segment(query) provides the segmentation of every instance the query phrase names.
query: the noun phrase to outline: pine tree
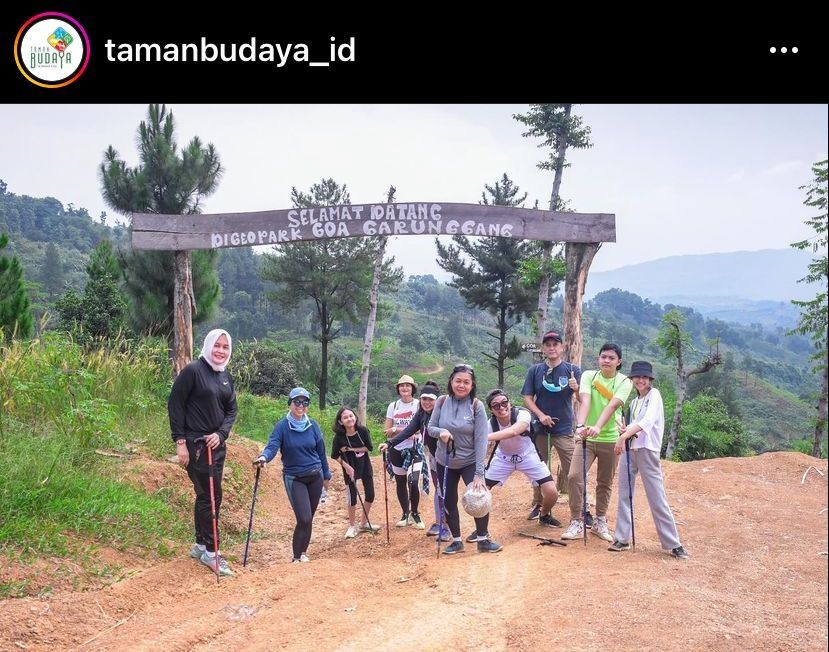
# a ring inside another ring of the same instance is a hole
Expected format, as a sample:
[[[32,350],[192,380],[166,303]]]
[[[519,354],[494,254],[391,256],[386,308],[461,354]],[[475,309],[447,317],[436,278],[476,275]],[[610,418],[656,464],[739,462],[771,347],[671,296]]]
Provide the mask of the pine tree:
[[[138,129],[139,165],[131,169],[110,145],[99,169],[104,199],[111,208],[126,215],[136,212],[167,214],[196,214],[201,212],[201,200],[216,191],[223,171],[218,154],[212,144],[204,145],[199,137],[194,137],[187,146],[179,150],[175,135],[174,115],[164,105],[150,104],[147,119],[141,122]],[[134,252],[124,258],[125,286],[131,301],[131,317],[136,331],[160,334],[168,339],[175,374],[190,360],[192,353],[192,322],[198,323],[210,317],[218,304],[220,288],[215,268],[216,253],[212,251]]]
[[[532,104],[527,115],[516,114],[512,117],[530,128],[523,137],[539,137],[543,139],[537,147],[548,147],[552,150],[547,159],[537,164],[538,168],[555,172],[549,205],[549,211],[562,211],[566,209],[560,197],[560,188],[564,168],[569,166],[565,159],[568,148],[581,149],[592,147],[589,127],[583,126],[581,117],[572,115],[572,104]],[[565,255],[567,282],[565,287],[564,332],[567,359],[576,364],[581,364],[583,346],[581,326],[582,300],[590,266],[602,243],[565,243]],[[556,243],[546,241],[543,245],[541,266],[544,272],[539,285],[536,319],[536,326],[539,342],[546,329],[547,312],[554,269],[552,265],[552,251]]]
[[[807,190],[807,197],[803,204],[818,210],[819,214],[806,220],[806,224],[814,229],[815,235],[808,239],[793,243],[792,247],[803,249],[811,248],[816,253],[820,254],[812,260],[808,267],[808,275],[799,281],[818,284],[819,289],[815,298],[809,301],[791,301],[801,309],[799,321],[793,332],[810,336],[816,349],[813,358],[816,362],[815,369],[821,376],[821,388],[818,395],[817,414],[813,439],[812,456],[820,458],[823,439],[827,425],[827,394],[829,390],[829,379],[827,375],[827,329],[829,329],[829,306],[826,289],[829,278],[829,260],[827,260],[827,236],[829,232],[829,213],[827,209],[827,159],[815,164],[812,168],[814,177],[810,185],[800,187]]]
[[[42,278],[43,284],[50,302],[54,301],[63,291],[64,283],[63,265],[57,248],[51,241],[47,246],[45,251],[43,273]]]
[[[497,341],[495,354],[485,353],[497,370],[499,387],[504,387],[504,374],[507,369],[506,360],[514,358],[521,352],[516,339],[507,340],[507,332],[532,312],[537,292],[523,283],[519,270],[521,262],[532,255],[536,248],[534,243],[509,238],[487,237],[478,238],[474,243],[466,236],[453,236],[454,245],[445,246],[437,239],[438,264],[453,275],[451,286],[456,287],[469,306],[485,310],[495,317],[498,334],[486,333]],[[482,204],[514,207],[523,204],[527,194],[519,195],[519,189],[505,173],[493,186],[485,185],[485,191],[482,195]]]
[[[342,238],[308,242],[300,242],[274,246],[276,254],[266,254],[262,277],[277,284],[277,290],[270,294],[269,298],[287,307],[296,307],[302,300],[311,299],[315,307],[313,337],[322,345],[319,372],[315,374],[319,390],[320,409],[325,409],[329,387],[329,345],[340,336],[342,322],[356,322],[367,312],[372,273],[378,245],[376,241],[363,238]],[[292,188],[293,207],[306,208],[350,204],[351,200],[346,185],[340,186],[332,179],[325,179],[313,185],[307,194]],[[385,261],[382,284],[394,284],[400,280],[401,273],[392,269],[390,262]]]
[[[24,288],[22,268],[17,258],[4,256],[2,251],[9,243],[7,234],[0,234],[0,332],[4,340],[10,340],[14,337],[21,338],[28,338],[33,333],[33,318],[28,297]]]

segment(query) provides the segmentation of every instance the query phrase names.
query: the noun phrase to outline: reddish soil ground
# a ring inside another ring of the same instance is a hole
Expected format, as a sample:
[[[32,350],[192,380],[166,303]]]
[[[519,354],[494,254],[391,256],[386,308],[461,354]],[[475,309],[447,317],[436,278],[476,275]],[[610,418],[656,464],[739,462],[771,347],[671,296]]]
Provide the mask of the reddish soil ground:
[[[74,591],[65,583],[49,596],[0,601],[0,650],[10,650],[466,650],[824,650],[827,644],[827,463],[796,453],[773,453],[751,458],[731,458],[663,466],[668,496],[691,559],[679,562],[660,550],[641,485],[635,502],[637,551],[612,554],[596,536],[561,547],[543,547],[516,534],[519,530],[557,538],[562,533],[525,520],[531,491],[522,476],[513,476],[505,488],[495,489],[491,533],[505,547],[499,554],[479,554],[468,543],[463,554],[436,559],[435,541],[418,529],[391,527],[390,545],[384,532],[343,539],[346,525],[342,476],[336,472],[329,500],[316,514],[309,564],[289,564],[293,520],[276,463],[265,471],[259,492],[255,529],[261,536],[252,542],[248,567],[242,568],[242,544],[225,551],[236,576],[218,582],[208,569],[188,557],[189,542],[177,542],[178,558],[124,569],[123,579],[100,589],[93,580],[79,583],[88,589]],[[143,483],[156,487],[175,482],[186,487],[186,477],[169,462],[144,462]],[[228,527],[246,527],[250,488],[226,499]],[[229,458],[249,459],[254,444],[235,444]],[[373,515],[385,527],[382,479]],[[389,485],[390,517],[395,521],[400,509]],[[28,572],[49,573],[51,560],[40,560]],[[104,551],[116,563],[129,565],[131,556]],[[566,521],[566,503],[560,501],[553,514]],[[463,534],[471,530],[472,519],[462,513]],[[804,471],[814,464],[824,475],[811,471],[802,483]],[[615,494],[609,515],[611,526],[615,519]],[[375,458],[375,479],[382,478]]]

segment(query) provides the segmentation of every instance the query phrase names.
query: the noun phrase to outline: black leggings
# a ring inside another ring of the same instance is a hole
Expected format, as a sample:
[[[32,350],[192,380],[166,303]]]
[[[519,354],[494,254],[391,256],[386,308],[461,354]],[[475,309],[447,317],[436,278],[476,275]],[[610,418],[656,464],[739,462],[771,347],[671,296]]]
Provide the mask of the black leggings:
[[[308,476],[291,476],[283,473],[283,479],[291,506],[295,514],[297,523],[293,535],[292,546],[294,559],[299,559],[302,553],[307,552],[311,537],[313,516],[318,506],[323,486],[323,479],[321,471],[316,471]]]
[[[363,498],[364,502],[373,503],[375,498],[375,492],[373,480],[373,469],[367,455],[357,459],[362,461],[352,465],[355,470],[355,483],[351,483],[350,478],[345,474],[345,483],[349,492],[349,505],[354,507],[357,503],[357,495],[356,480],[362,480],[364,493]],[[350,459],[349,463],[355,461]]]
[[[196,456],[197,446],[188,441],[188,451],[190,455],[190,461],[187,467],[187,473],[193,484],[196,496],[194,507],[195,540],[197,544],[205,545],[206,549],[211,552],[215,552],[216,548],[213,536],[210,490],[210,477],[209,468],[206,461],[206,450],[203,446],[199,447],[199,457]],[[222,447],[213,451],[214,459],[214,491],[217,525],[217,533],[219,513],[222,501],[222,477],[226,450]]]
[[[396,490],[398,499],[404,514],[417,513],[418,511],[420,495],[419,485],[420,479],[420,471],[409,474],[398,475],[395,471]],[[402,469],[403,463],[403,453],[392,447],[388,448],[389,459],[392,465]],[[422,458],[416,456],[412,458],[412,464],[419,462],[423,462]],[[411,482],[411,488],[408,486]]]
[[[437,465],[438,475],[441,485],[441,490],[445,492],[445,504],[444,508],[447,514],[447,521],[453,537],[457,538],[461,537],[458,503],[458,485],[461,477],[467,487],[473,482],[475,473],[475,463],[459,469],[448,468],[446,488],[443,488],[444,468],[438,461]],[[478,537],[488,536],[489,513],[481,518],[474,518]]]

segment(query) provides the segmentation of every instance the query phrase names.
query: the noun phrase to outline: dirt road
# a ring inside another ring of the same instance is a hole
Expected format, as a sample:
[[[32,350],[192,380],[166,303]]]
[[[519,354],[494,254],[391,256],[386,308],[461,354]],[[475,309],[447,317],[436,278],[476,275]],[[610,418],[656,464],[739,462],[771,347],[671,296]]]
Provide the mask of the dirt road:
[[[435,540],[412,528],[391,528],[391,545],[386,545],[385,532],[346,540],[342,479],[336,473],[330,500],[318,511],[308,564],[289,564],[292,520],[277,469],[269,468],[261,489],[258,528],[270,534],[252,543],[249,568],[241,568],[241,547],[227,552],[236,576],[218,583],[207,569],[187,557],[188,544],[180,542],[180,558],[146,568],[132,577],[98,591],[58,593],[46,599],[29,598],[0,601],[0,649],[5,650],[524,650],[824,650],[827,645],[827,478],[811,471],[802,485],[803,472],[812,464],[825,474],[828,464],[797,453],[773,453],[756,457],[664,465],[667,492],[691,560],[677,561],[660,550],[641,487],[635,503],[637,552],[609,553],[606,543],[591,534],[586,549],[579,540],[564,547],[540,547],[515,533],[520,530],[559,537],[562,530],[548,530],[525,520],[531,489],[517,474],[505,488],[495,489],[491,533],[505,548],[498,554],[477,554],[469,543],[464,554],[435,559]],[[374,514],[384,523],[381,482]],[[395,521],[399,511],[390,485],[390,514]],[[567,505],[561,501],[553,513],[564,522]],[[462,513],[464,534],[471,530],[471,519]],[[615,494],[608,520],[615,521]],[[243,509],[232,518],[245,518]]]

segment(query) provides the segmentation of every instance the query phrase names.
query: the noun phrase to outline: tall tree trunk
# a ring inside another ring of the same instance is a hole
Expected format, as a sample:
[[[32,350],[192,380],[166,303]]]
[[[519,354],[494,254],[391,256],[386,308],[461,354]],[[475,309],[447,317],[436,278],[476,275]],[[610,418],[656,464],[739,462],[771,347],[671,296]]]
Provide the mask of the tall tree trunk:
[[[581,366],[583,350],[582,315],[582,305],[589,269],[601,243],[567,243],[565,245],[565,261],[566,267],[564,317],[564,329],[565,357],[570,363]]]
[[[665,453],[665,459],[669,459],[672,457],[676,444],[681,424],[681,415],[683,406],[687,396],[687,383],[688,379],[683,370],[679,371],[678,375],[676,405],[673,416],[668,442]]]
[[[499,323],[499,342],[498,363],[497,367],[498,375],[498,383],[497,388],[505,388],[504,371],[506,356],[506,333],[507,329],[506,320],[506,309],[501,307],[501,311]]]
[[[822,446],[823,432],[826,427],[827,419],[827,391],[829,391],[827,384],[827,365],[823,365],[822,384],[817,407],[818,416],[815,429],[812,452],[812,457],[821,458],[821,450]]]
[[[540,342],[546,330],[547,316],[549,300],[549,294],[550,278],[547,274],[543,274],[539,288],[538,302],[536,316],[537,337]],[[558,207],[562,177],[567,146],[567,138],[562,138],[556,153],[555,175],[550,199],[549,210],[554,212]],[[549,268],[553,246],[553,242],[545,242],[542,255],[542,271]],[[569,119],[573,105],[567,104],[565,111],[565,117]]]
[[[361,423],[365,424],[367,415],[367,394],[371,357],[371,353],[376,322],[379,288],[382,273],[382,269],[388,237],[379,237],[379,247],[375,261],[369,299],[370,307],[364,339],[360,381],[358,395],[358,417]],[[387,195],[387,203],[393,203],[396,189],[391,185]]]
[[[320,336],[321,350],[321,354],[319,388],[319,406],[321,410],[325,409],[326,405],[328,381],[328,351],[330,327],[328,323],[328,313],[327,304],[323,303],[321,311],[321,332]]]
[[[172,364],[174,378],[192,359],[193,344],[192,319],[195,308],[193,293],[191,259],[190,251],[179,251],[174,252],[174,331]]]

